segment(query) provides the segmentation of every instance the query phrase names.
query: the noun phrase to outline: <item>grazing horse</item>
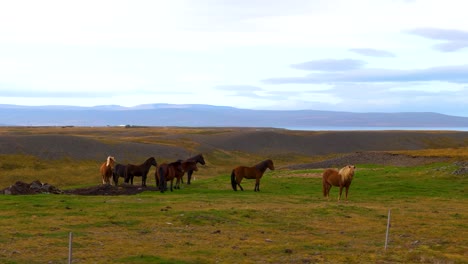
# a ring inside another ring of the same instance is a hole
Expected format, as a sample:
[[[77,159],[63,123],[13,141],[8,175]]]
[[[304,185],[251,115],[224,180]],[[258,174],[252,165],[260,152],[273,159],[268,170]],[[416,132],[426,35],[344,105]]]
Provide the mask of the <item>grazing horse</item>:
[[[108,156],[106,162],[102,163],[102,164],[100,167],[100,171],[102,178],[102,183],[110,185],[110,180],[112,176],[113,178],[113,172],[115,161],[114,157],[110,156]]]
[[[126,177],[127,170],[127,166],[122,164],[116,164],[114,167],[114,173],[113,178],[115,186],[119,185],[118,184],[118,180],[120,176],[121,177],[125,179]]]
[[[202,154],[198,154],[198,155],[192,157],[185,160],[185,161],[192,162],[200,163],[201,165],[205,165],[205,161],[203,156]],[[195,170],[187,170],[187,175],[188,181],[187,179],[187,184],[190,184],[192,175]],[[183,179],[181,179],[181,180],[183,184]]]
[[[231,182],[233,190],[237,192],[237,187],[238,185],[243,192],[243,188],[240,184],[243,178],[250,179],[256,179],[254,191],[260,191],[259,187],[260,183],[260,180],[267,168],[274,171],[274,165],[272,159],[267,160],[263,161],[254,166],[250,167],[243,166],[239,166],[233,169],[231,175]]]
[[[346,190],[345,195],[347,202],[348,191],[352,181],[354,173],[356,167],[353,165],[347,165],[339,170],[333,169],[327,169],[323,172],[322,176],[323,186],[323,193],[324,197],[329,198],[329,193],[332,186],[339,186],[339,193],[338,202],[341,198],[343,186]]]
[[[167,181],[171,181],[170,189],[172,193],[173,189],[173,181],[176,176],[184,172],[182,166],[182,160],[177,160],[176,162],[168,163],[170,164],[165,163],[161,164],[158,168],[155,173],[155,178],[156,186],[159,187],[159,188],[162,193],[167,189]]]
[[[157,167],[157,163],[154,157],[150,157],[143,163],[139,165],[128,164],[126,172],[125,183],[128,183],[130,179],[130,181],[133,186],[133,180],[134,176],[142,176],[142,187],[146,187],[146,178],[151,166],[153,166]]]

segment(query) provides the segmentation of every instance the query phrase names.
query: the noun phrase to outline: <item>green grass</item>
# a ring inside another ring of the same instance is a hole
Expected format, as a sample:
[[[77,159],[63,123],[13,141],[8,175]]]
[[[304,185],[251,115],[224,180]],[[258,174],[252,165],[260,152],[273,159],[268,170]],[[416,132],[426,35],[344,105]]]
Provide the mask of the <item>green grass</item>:
[[[69,231],[74,233],[74,261],[78,263],[251,263],[313,263],[317,262],[350,263],[466,263],[467,241],[467,177],[451,175],[451,164],[436,164],[418,167],[386,167],[371,165],[360,165],[351,186],[348,202],[337,202],[338,188],[332,187],[330,201],[323,199],[320,178],[303,176],[320,174],[321,170],[309,170],[293,171],[285,170],[267,171],[261,181],[261,193],[253,192],[254,180],[243,181],[244,192],[231,190],[229,173],[205,175],[202,167],[193,183],[171,193],[147,192],[131,196],[85,196],[44,194],[23,196],[1,196],[0,205],[0,263],[65,263],[67,258]],[[388,209],[392,209],[392,223],[388,252],[383,250]],[[82,178],[71,184],[80,186]],[[81,164],[85,171],[88,163]]]

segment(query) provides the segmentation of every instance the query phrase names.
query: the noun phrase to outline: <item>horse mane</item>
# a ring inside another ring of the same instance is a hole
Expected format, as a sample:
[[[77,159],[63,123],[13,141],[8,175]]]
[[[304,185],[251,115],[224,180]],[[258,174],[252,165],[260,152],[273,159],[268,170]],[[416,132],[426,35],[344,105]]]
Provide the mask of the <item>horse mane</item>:
[[[177,161],[170,163],[169,164],[169,165],[173,165],[180,164],[184,161],[180,159],[177,160]]]
[[[273,162],[272,161],[271,159],[270,159],[266,159],[268,160],[265,160],[261,162],[254,166],[258,169],[263,172],[264,171],[268,168],[268,164]]]
[[[110,166],[111,165],[111,161],[114,162],[115,162],[115,158],[111,156],[109,156],[107,157],[106,166]]]
[[[346,166],[340,169],[339,172],[338,172],[341,177],[342,182],[345,182],[352,178],[354,175],[355,166],[353,165],[346,165]]]
[[[194,161],[202,164],[203,166],[205,163],[205,161],[203,156],[200,152],[200,154],[198,154],[194,156],[187,159],[185,160],[188,161]]]

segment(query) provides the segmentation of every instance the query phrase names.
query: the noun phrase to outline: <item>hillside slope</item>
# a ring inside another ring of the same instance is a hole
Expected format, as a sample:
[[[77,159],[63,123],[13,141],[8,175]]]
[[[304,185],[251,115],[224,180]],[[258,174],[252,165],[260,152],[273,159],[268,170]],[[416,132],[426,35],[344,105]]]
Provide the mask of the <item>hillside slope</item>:
[[[286,156],[292,154],[308,156],[371,151],[415,150],[433,148],[464,147],[468,146],[468,132],[436,131],[337,131],[322,132],[308,131],[293,131],[278,129],[224,128],[207,128],[189,129],[152,127],[148,128],[1,128],[0,133],[0,154],[25,154],[47,159],[58,159],[63,158],[101,160],[109,155],[116,156],[119,161],[131,161],[143,159],[150,156],[160,157],[170,159],[184,158],[194,154],[221,151],[248,153],[262,156],[281,155]]]

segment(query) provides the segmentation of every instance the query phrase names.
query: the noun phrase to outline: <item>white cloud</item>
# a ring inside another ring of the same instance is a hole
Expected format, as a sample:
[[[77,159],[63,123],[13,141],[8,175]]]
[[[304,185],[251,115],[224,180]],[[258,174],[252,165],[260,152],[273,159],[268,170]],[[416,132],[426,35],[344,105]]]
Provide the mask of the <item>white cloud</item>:
[[[56,0],[34,1],[17,0],[0,2],[0,103],[35,104],[34,97],[51,104],[121,104],[127,106],[145,103],[200,103],[260,108],[310,108],[319,107],[323,110],[365,110],[431,109],[437,95],[442,98],[438,107],[453,110],[465,96],[467,79],[465,39],[436,38],[431,33],[468,32],[467,2],[460,0],[380,0],[332,0],[328,1],[308,0],[275,1],[265,0],[199,0],[143,1],[109,0],[68,2]],[[423,28],[432,30],[416,35],[414,30]]]

